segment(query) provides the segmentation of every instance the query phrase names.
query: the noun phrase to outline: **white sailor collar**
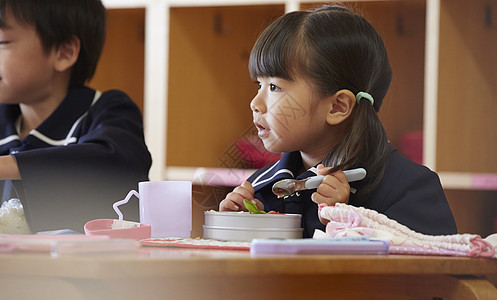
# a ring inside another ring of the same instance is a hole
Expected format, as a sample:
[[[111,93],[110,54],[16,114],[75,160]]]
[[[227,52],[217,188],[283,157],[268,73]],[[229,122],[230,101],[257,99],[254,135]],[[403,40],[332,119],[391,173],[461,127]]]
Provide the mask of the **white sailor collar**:
[[[301,155],[299,151],[294,152],[286,152],[281,156],[280,160],[262,169],[254,174],[249,180],[254,188],[255,192],[256,192],[269,185],[273,185],[277,181],[284,179],[301,179],[317,175],[317,165],[300,174],[298,174],[303,165]]]

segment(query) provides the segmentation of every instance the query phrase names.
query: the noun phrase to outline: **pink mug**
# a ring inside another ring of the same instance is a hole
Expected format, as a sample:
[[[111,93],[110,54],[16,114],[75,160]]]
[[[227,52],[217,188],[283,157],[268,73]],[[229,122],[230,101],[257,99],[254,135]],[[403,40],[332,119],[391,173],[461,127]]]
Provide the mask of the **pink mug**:
[[[139,207],[140,223],[151,225],[151,238],[175,237],[182,238],[190,238],[192,227],[192,185],[191,181],[147,181],[145,182],[140,182],[138,191],[132,190],[128,193],[125,199],[117,202],[113,206],[121,221],[123,217],[122,214],[117,207],[128,202],[133,195],[139,199]]]

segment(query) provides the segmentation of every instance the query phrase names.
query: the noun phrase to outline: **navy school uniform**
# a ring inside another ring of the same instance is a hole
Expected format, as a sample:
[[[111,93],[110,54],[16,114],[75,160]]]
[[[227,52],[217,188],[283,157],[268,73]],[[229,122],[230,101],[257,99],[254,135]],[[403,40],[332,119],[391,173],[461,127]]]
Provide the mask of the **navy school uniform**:
[[[17,161],[22,179],[18,181],[5,180],[0,182],[0,192],[2,202],[16,197],[21,200],[28,223],[33,232],[66,228],[82,232],[84,223],[95,218],[118,218],[111,205],[115,202],[124,198],[130,189],[137,189],[137,182],[148,180],[148,173],[151,163],[151,157],[144,140],[142,116],[138,107],[124,92],[114,90],[101,93],[87,87],[77,87],[69,90],[68,95],[54,112],[38,127],[21,141],[18,135],[18,126],[20,114],[19,105],[0,105],[0,155],[14,155]],[[130,201],[129,205],[122,206],[125,219],[138,221],[138,207],[135,201]]]
[[[437,174],[426,167],[415,163],[401,156],[392,145],[391,152],[387,162],[384,176],[380,184],[366,201],[360,205],[352,192],[349,198],[349,204],[375,210],[419,233],[434,235],[456,234],[457,230],[455,222]],[[312,202],[311,195],[317,189],[300,191],[291,196],[278,199],[272,192],[272,185],[279,180],[290,178],[303,179],[311,176],[315,176],[317,171],[316,167],[311,168],[301,174],[297,174],[303,165],[300,152],[283,153],[280,160],[255,172],[248,180],[253,185],[255,192],[255,198],[263,202],[266,211],[274,210],[285,213],[294,213],[302,215],[302,225],[304,229],[304,237],[312,237],[316,229],[325,230],[325,226],[320,222],[317,214],[318,208],[316,203]],[[352,182],[351,190],[360,188],[362,182]]]

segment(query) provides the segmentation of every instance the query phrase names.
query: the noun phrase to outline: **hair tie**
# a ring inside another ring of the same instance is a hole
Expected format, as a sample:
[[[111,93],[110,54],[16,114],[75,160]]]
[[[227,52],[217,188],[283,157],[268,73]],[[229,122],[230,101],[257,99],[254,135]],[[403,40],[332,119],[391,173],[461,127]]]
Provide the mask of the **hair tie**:
[[[359,92],[358,94],[357,92],[356,98],[357,104],[360,104],[360,100],[363,98],[364,98],[370,101],[372,106],[373,104],[374,106],[374,100],[372,96],[369,93],[365,92]]]

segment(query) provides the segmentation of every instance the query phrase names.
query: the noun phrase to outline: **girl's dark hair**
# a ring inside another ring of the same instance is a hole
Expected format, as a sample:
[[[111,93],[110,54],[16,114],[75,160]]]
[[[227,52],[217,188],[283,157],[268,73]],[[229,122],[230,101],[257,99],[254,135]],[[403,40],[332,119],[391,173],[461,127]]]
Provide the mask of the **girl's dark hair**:
[[[93,77],[99,59],[101,54],[105,39],[105,31],[106,11],[100,0],[0,0],[0,28],[5,28],[10,24],[7,24],[6,16],[7,10],[17,22],[33,26],[40,38],[43,48],[47,52],[58,47],[63,43],[70,40],[71,38],[76,37],[80,40],[81,46],[80,53],[71,73],[70,85],[82,85]]]
[[[293,81],[297,74],[302,75],[314,84],[321,96],[333,95],[340,90],[347,89],[356,95],[359,92],[366,92],[374,97],[374,105],[364,98],[356,107],[350,131],[345,137],[324,160],[325,166],[335,167],[330,171],[359,167],[367,169],[367,176],[362,187],[356,193],[356,205],[364,202],[382,179],[389,150],[387,135],[377,115],[390,84],[392,74],[386,50],[381,37],[367,20],[346,8],[337,6],[325,6],[313,11],[299,11],[288,13],[271,24],[261,35],[255,44],[250,55],[249,70],[252,78],[263,77],[277,77]]]

